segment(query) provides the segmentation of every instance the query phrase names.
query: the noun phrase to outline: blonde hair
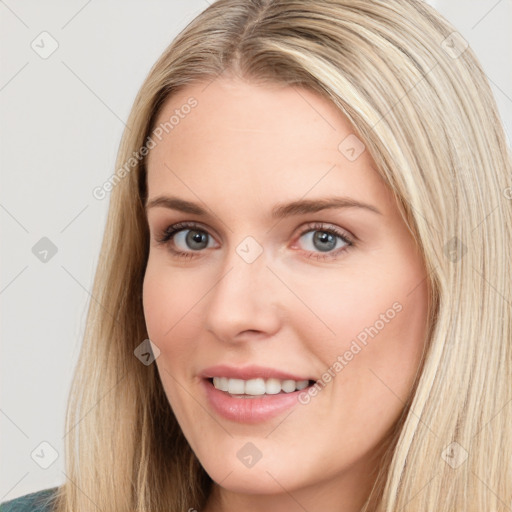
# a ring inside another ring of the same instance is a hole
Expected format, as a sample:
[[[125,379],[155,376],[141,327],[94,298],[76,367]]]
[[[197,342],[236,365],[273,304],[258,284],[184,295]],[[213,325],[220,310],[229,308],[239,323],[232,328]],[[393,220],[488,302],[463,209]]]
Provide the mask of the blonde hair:
[[[510,261],[512,214],[509,190],[512,162],[495,102],[484,73],[472,51],[436,11],[419,0],[274,0],[217,0],[189,24],[169,46],[149,73],[135,100],[118,152],[118,170],[146,144],[165,99],[190,83],[209,81],[231,72],[253,81],[305,87],[329,99],[348,117],[394,194],[407,224],[423,253],[432,294],[427,348],[418,379],[396,428],[364,511],[501,511],[512,505],[512,421],[511,268]],[[145,158],[137,159],[112,187],[108,217],[90,304],[85,335],[71,391],[66,422],[66,482],[59,488],[57,512],[100,510],[111,512],[201,509],[213,484],[190,448],[174,416],[160,382],[155,364],[143,365],[133,354],[137,346],[148,337],[142,309],[142,286],[149,248],[148,231],[145,214],[146,178]]]

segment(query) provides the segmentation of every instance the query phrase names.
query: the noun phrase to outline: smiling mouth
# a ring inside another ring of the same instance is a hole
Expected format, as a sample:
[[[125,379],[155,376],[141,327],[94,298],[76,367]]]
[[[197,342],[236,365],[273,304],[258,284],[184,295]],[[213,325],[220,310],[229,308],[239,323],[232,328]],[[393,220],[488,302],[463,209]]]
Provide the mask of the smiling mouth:
[[[265,379],[261,378],[247,379],[249,380],[223,377],[214,377],[206,379],[212,384],[215,389],[225,392],[227,395],[239,398],[259,398],[267,396],[288,394],[303,390],[313,385],[315,380],[302,380],[298,381],[289,379],[284,380],[273,378]]]

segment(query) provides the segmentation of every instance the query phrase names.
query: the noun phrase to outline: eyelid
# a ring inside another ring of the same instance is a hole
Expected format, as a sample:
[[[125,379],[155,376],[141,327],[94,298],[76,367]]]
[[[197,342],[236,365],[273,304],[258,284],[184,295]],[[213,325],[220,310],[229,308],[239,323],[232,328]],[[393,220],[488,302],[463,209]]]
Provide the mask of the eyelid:
[[[171,240],[169,239],[179,232],[186,230],[195,230],[203,231],[216,240],[216,234],[215,236],[210,232],[213,231],[200,223],[195,221],[180,221],[175,223],[170,224],[160,230],[155,230],[155,240],[159,243],[165,243]]]
[[[313,221],[307,223],[299,228],[301,230],[298,238],[311,231],[325,231],[334,233],[335,235],[346,239],[346,241],[352,244],[358,239],[347,230],[339,227],[336,225],[331,223],[319,221]]]

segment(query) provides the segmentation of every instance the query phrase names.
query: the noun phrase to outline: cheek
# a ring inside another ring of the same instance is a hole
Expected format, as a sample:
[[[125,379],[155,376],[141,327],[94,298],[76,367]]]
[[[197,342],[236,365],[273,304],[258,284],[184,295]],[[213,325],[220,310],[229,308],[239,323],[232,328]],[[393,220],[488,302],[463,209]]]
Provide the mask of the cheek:
[[[359,291],[354,290],[352,306],[352,321],[343,318],[351,328],[343,343],[348,344],[347,354],[352,360],[345,369],[345,377],[350,380],[365,394],[369,397],[373,396],[375,408],[389,407],[389,412],[397,406],[399,410],[409,395],[419,366],[427,335],[428,288],[420,267],[405,267],[373,276],[371,288]],[[362,350],[352,357],[351,353],[359,346]]]
[[[183,392],[183,387],[187,379],[187,374],[190,369],[190,361],[193,361],[199,346],[201,324],[199,320],[200,310],[200,299],[207,292],[198,285],[202,280],[191,279],[188,273],[175,268],[170,268],[156,258],[150,257],[144,278],[143,289],[143,308],[147,331],[151,341],[157,345],[161,354],[155,361],[167,399],[184,431],[189,432],[194,429],[187,422],[187,418],[192,417],[198,412],[193,410],[195,402],[189,400],[189,395]]]
[[[389,393],[385,385],[394,390],[400,397],[406,396],[413,382],[425,343],[428,307],[428,291],[423,268],[412,256],[408,259],[401,254],[393,258],[398,261],[410,261],[409,265],[391,265],[386,262],[381,265],[362,265],[349,272],[332,273],[324,278],[318,275],[293,282],[297,295],[304,297],[309,309],[317,314],[315,318],[301,307],[297,320],[302,316],[303,327],[301,331],[310,344],[310,348],[330,371],[341,378],[335,380],[345,389],[348,382],[369,397],[374,395],[377,400],[382,399],[382,393]],[[318,344],[320,331],[323,339]]]
[[[144,278],[143,289],[143,306],[146,325],[149,337],[159,348],[167,365],[169,361],[174,366],[187,359],[191,352],[195,349],[201,327],[199,319],[201,308],[201,299],[207,291],[207,285],[201,286],[202,280],[196,275],[192,280],[187,272],[169,268],[150,258]],[[173,357],[164,357],[171,354]]]
[[[324,340],[329,338],[333,343],[328,350],[337,349],[349,349],[352,340],[356,339],[361,346],[369,346],[372,339],[381,338],[395,339],[402,338],[406,342],[419,338],[412,333],[420,333],[427,316],[427,292],[421,268],[403,266],[392,270],[389,266],[384,267],[365,265],[363,260],[357,268],[353,267],[349,273],[344,271],[306,274],[286,276],[286,281],[296,296],[302,298],[301,303],[295,302],[295,310],[287,311],[297,321],[308,325],[305,332],[320,332]],[[317,342],[316,347],[321,348]]]
[[[311,309],[321,312],[321,318],[336,334],[320,344],[314,345],[313,327],[309,327],[310,350],[323,361],[325,373],[320,377],[326,384],[312,400],[316,415],[310,418],[310,422],[337,425],[344,425],[343,430],[346,440],[353,440],[356,445],[362,446],[366,443],[375,443],[399,417],[412,386],[420,362],[426,334],[427,308],[427,290],[425,282],[418,285],[422,278],[415,269],[404,268],[396,272],[372,272],[368,266],[366,272],[354,272],[349,276],[329,281],[317,281],[316,287],[305,287],[301,290],[308,299]],[[338,408],[333,408],[332,403],[343,404]],[[360,440],[364,434],[365,442]]]

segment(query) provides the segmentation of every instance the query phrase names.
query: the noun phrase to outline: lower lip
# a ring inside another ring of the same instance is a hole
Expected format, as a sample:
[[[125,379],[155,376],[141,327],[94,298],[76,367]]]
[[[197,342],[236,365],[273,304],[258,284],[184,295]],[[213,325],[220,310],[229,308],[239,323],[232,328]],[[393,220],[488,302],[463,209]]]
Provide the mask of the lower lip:
[[[271,395],[263,395],[258,398],[243,398],[231,395],[227,392],[216,389],[211,381],[203,378],[203,385],[205,389],[208,401],[213,409],[221,416],[229,420],[240,423],[254,424],[268,420],[277,416],[286,410],[298,404],[298,395],[309,388],[288,393],[282,393]]]

